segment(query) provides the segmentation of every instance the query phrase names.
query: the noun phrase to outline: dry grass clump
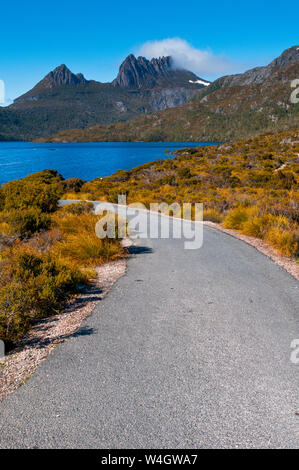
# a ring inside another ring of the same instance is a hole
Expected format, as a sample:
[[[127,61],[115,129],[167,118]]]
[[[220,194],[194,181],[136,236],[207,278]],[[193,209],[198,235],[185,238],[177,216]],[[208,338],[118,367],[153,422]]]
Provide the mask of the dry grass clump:
[[[239,230],[244,234],[250,236],[263,239],[278,251],[282,256],[298,256],[299,246],[299,234],[297,226],[294,222],[289,221],[286,217],[281,215],[277,216],[267,213],[260,212],[255,208],[250,208],[238,207],[228,212],[228,213],[224,220],[224,227]]]
[[[270,245],[277,249],[279,253],[285,256],[299,256],[299,234],[298,230],[287,231],[287,230],[277,226],[273,226],[268,230],[266,234],[265,239]]]
[[[92,213],[94,208],[93,204],[94,203],[90,202],[83,201],[78,203],[73,203],[66,205],[61,208],[61,212],[68,214],[80,215],[84,213]]]
[[[61,233],[61,240],[57,242],[51,251],[54,255],[65,260],[77,266],[95,266],[124,255],[124,251],[121,246],[118,238],[118,234],[116,231],[116,237],[112,239],[102,239],[98,238],[95,232],[95,227],[100,217],[96,215],[88,213],[84,213],[77,215],[63,211],[59,211],[54,217],[54,223]],[[61,212],[64,212],[62,217]]]
[[[216,209],[210,208],[203,211],[203,218],[205,221],[209,221],[217,223],[221,223],[223,221],[224,217],[224,216],[220,211]]]
[[[93,200],[92,195],[91,193],[85,192],[66,192],[68,193],[64,193],[61,198],[63,200],[80,200],[84,201],[89,200]]]

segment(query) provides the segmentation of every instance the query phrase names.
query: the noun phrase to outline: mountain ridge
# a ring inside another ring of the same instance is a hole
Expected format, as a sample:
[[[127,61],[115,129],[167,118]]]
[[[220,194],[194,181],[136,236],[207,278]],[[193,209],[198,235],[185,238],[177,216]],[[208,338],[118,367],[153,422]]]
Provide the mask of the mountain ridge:
[[[174,68],[172,59],[168,57],[161,57],[150,61],[142,57],[130,55],[122,62],[117,78],[110,83],[102,83],[95,80],[87,80],[82,73],[74,74],[64,63],[50,72],[30,90],[16,99],[8,108],[0,108],[0,139],[6,139],[11,137],[28,140],[50,135],[63,129],[83,128],[100,123],[105,124],[133,119],[141,115],[184,104],[204,85],[198,82],[199,78],[191,72]]]
[[[299,61],[299,46],[293,46],[285,50],[284,50],[280,56],[271,61],[268,65],[264,66],[256,67],[252,69],[246,71],[242,74],[238,74],[225,76],[218,79],[213,83],[217,84],[218,81],[222,81],[222,86],[230,86],[256,84],[261,83],[267,79],[271,80],[275,79],[275,74],[280,69],[288,66]]]
[[[191,99],[190,103],[183,106],[138,118],[130,122],[114,124],[108,127],[99,125],[82,131],[74,130],[67,132],[62,131],[48,140],[52,142],[85,140],[90,141],[106,141],[110,140],[123,141],[215,141],[221,141],[252,137],[267,132],[283,131],[299,126],[299,103],[291,103],[290,98],[292,90],[291,81],[299,77],[299,46],[292,46],[264,67],[257,67],[240,74],[221,77],[208,86],[200,90]]]
[[[9,108],[0,108],[0,139],[7,139],[12,135],[23,139],[49,141],[97,141],[166,140],[197,141],[203,140],[218,141],[254,136],[260,133],[287,129],[298,126],[299,104],[290,102],[291,88],[291,81],[299,77],[299,46],[292,46],[284,51],[267,65],[262,67],[256,67],[243,73],[221,77],[210,84],[190,72],[174,68],[171,57],[165,57],[149,60],[141,57],[129,56],[121,64],[118,76],[112,83],[102,83],[91,80],[86,80],[82,74],[73,74],[65,65],[61,65],[51,72],[31,90],[20,97]]]

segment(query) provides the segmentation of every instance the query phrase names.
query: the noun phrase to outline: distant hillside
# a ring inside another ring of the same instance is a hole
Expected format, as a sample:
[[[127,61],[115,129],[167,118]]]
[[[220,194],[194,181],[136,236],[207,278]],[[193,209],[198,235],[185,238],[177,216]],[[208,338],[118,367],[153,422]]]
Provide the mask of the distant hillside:
[[[106,125],[97,125],[85,130],[62,131],[47,140],[53,142],[68,141],[72,142],[79,141],[222,141],[253,136],[266,132],[280,131],[298,127],[299,123],[299,104],[290,103],[291,87],[291,81],[299,77],[299,46],[294,46],[284,51],[280,56],[265,67],[258,67],[241,74],[222,77],[206,87],[198,91],[189,104],[140,117],[129,122]]]
[[[204,84],[198,82],[198,77],[191,72],[174,69],[171,57],[148,60],[142,57],[136,58],[131,54],[122,64],[117,78],[111,83],[102,83],[92,80],[88,80],[81,74],[73,74],[65,65],[61,65],[51,72],[31,90],[15,100],[13,104],[7,108],[0,108],[0,138],[31,139],[50,135],[63,129],[77,128],[82,129],[97,124],[105,124],[133,119],[141,115],[162,110],[187,103],[191,97],[202,88],[206,88]]]

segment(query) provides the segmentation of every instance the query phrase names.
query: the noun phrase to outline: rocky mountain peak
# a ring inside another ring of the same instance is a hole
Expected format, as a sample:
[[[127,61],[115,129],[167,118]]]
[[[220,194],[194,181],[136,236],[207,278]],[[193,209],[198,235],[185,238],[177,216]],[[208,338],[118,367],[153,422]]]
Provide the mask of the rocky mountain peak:
[[[171,56],[169,56],[163,57],[165,56],[158,58],[154,58],[151,60],[151,64],[156,72],[158,74],[165,75],[169,74],[169,72],[173,70],[173,60]]]
[[[299,63],[299,46],[294,46],[283,51],[281,55],[265,66],[253,68],[241,74],[231,75],[221,78],[215,81],[215,84],[223,86],[245,86],[253,84],[261,84],[267,81],[271,82],[279,80],[283,80],[287,81],[297,76],[292,77],[285,73],[290,66]]]
[[[65,64],[62,64],[49,73],[39,84],[46,88],[52,88],[69,85],[76,85],[80,84],[87,83],[87,81],[81,73],[76,75],[71,72]]]
[[[121,65],[119,71],[117,78],[113,81],[113,85],[117,86],[133,88],[141,88],[145,86],[152,88],[151,87],[155,86],[158,78],[167,76],[171,73],[173,62],[171,57],[161,57],[157,59],[153,59],[150,61],[144,57],[140,57],[136,58],[133,54],[130,54]]]
[[[288,65],[293,62],[298,62],[299,60],[299,46],[292,46],[292,47],[285,50],[283,52],[280,56],[272,61],[269,65],[273,67],[273,66],[284,67]]]

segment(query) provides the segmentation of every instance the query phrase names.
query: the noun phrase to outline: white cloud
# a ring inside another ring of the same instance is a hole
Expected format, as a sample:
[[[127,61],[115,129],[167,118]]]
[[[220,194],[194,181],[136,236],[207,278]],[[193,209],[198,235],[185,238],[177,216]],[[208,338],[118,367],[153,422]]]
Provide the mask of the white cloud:
[[[236,72],[238,67],[236,63],[223,55],[215,55],[210,51],[197,49],[185,40],[178,38],[171,38],[158,41],[149,41],[145,43],[136,51],[136,55],[142,55],[149,59],[155,57],[168,56],[172,56],[176,67],[189,70],[200,76],[216,77],[222,75]]]
[[[1,78],[0,80],[0,107],[5,107],[10,105],[11,103],[12,105],[12,100],[6,97],[5,92],[5,84],[3,80]]]
[[[5,100],[5,86],[4,81],[0,79],[0,104],[4,104]]]
[[[8,98],[9,99],[6,99],[2,102],[0,102],[0,107],[6,107],[10,106],[13,102],[13,100]]]

